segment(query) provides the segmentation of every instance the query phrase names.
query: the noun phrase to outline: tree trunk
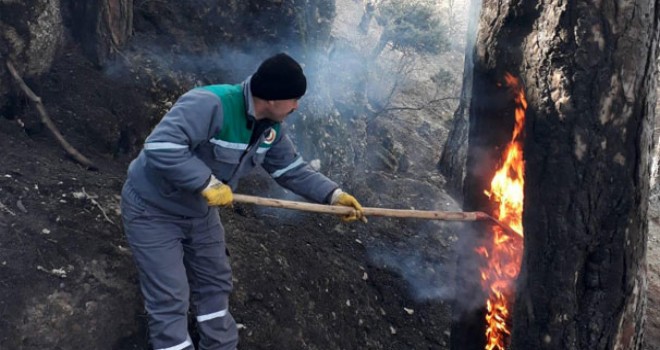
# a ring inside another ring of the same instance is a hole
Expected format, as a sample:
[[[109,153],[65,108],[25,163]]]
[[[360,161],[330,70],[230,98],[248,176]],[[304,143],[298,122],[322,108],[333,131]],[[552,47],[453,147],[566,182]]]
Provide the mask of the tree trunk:
[[[649,159],[654,112],[656,59],[659,0],[593,2],[527,1],[501,8],[494,19],[494,27],[484,39],[485,45],[479,52],[479,60],[489,60],[494,66],[514,59],[520,66],[529,104],[526,125],[525,148],[526,170],[524,216],[525,248],[513,319],[512,349],[641,349],[646,295],[646,276],[647,206],[649,190]],[[524,38],[519,44],[515,38]]]
[[[497,88],[499,79],[507,71],[526,82],[527,109],[524,133],[525,195],[523,223],[525,248],[513,311],[511,349],[641,349],[646,295],[646,250],[651,137],[654,114],[656,55],[659,15],[658,0],[597,2],[519,1],[509,2],[487,2],[483,4],[476,44],[473,75],[464,106],[456,114],[469,112],[469,137],[463,194],[465,210],[490,210],[482,194],[492,176],[498,154],[507,141],[506,130],[510,133],[512,122],[506,111],[509,98]],[[463,323],[452,327],[452,349],[476,348],[481,341],[478,325],[470,324],[469,310],[463,309]],[[464,240],[461,266],[469,266],[467,253],[481,242]],[[477,285],[476,280],[459,282],[457,292],[463,297],[467,287]],[[454,322],[460,319],[454,310]]]
[[[438,170],[445,177],[448,191],[457,201],[462,202],[462,196],[463,183],[465,172],[465,164],[467,156],[468,122],[468,118],[472,93],[472,77],[475,43],[479,14],[481,7],[481,0],[471,0],[468,15],[468,24],[466,36],[466,48],[464,64],[463,82],[462,86],[461,97],[458,107],[454,114],[452,125],[449,134],[442,151],[440,159],[438,163]]]
[[[6,61],[13,62],[20,73],[26,77],[33,77],[48,72],[61,46],[64,30],[60,0],[24,0],[22,1],[0,1],[0,110],[7,105],[10,99],[9,95],[13,85],[13,79],[6,67]]]
[[[389,35],[386,30],[380,35],[378,42],[374,48],[372,50],[370,56],[370,61],[375,61],[380,55],[387,45],[390,39]]]
[[[481,0],[476,0],[471,3],[471,20],[480,20],[469,24],[466,53],[464,79],[461,104],[455,114],[452,132],[446,144],[440,164],[441,169],[447,178],[455,196],[460,197],[465,211],[480,211],[493,213],[492,205],[484,194],[497,167],[503,147],[510,138],[513,125],[512,97],[507,88],[503,90],[499,79],[506,67],[495,67],[482,59],[478,54],[484,45],[482,38],[490,32],[490,16],[496,9],[492,2],[482,4]],[[478,258],[476,251],[478,247],[487,246],[489,226],[485,224],[473,225],[474,231],[462,232],[457,245],[457,277],[455,282],[456,298],[452,306],[452,323],[450,344],[451,350],[484,350],[486,343],[486,301],[489,295],[483,290],[480,270],[482,262]]]
[[[530,24],[537,31],[526,37],[523,48],[529,99],[533,108],[527,128],[526,146],[525,252],[518,296],[514,318],[513,343],[516,349],[641,349],[646,295],[646,271],[647,209],[649,189],[649,160],[654,112],[659,0],[631,1],[600,1],[594,4],[547,2],[536,9],[543,20]]]
[[[83,50],[89,59],[98,64],[102,64],[113,54],[118,52],[130,38],[133,30],[133,0],[92,0],[90,1],[71,1],[72,22],[70,25],[72,32],[80,43]]]

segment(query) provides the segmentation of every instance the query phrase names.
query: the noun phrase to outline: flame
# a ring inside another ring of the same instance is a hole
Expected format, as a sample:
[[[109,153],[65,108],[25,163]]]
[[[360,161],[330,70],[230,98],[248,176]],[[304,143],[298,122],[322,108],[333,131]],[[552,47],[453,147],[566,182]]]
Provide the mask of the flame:
[[[524,163],[523,158],[522,135],[527,104],[522,86],[515,77],[507,73],[504,78],[506,86],[510,88],[514,95],[515,107],[515,125],[511,139],[503,155],[502,164],[493,177],[490,190],[484,192],[497,207],[494,214],[500,221],[510,226],[520,237],[513,237],[507,234],[498,226],[493,226],[492,243],[487,247],[478,247],[476,252],[485,258],[486,266],[481,271],[482,283],[488,296],[486,322],[486,350],[504,350],[510,333],[507,323],[513,301],[513,295],[514,283],[519,273],[523,249],[523,232],[522,219],[523,207]]]

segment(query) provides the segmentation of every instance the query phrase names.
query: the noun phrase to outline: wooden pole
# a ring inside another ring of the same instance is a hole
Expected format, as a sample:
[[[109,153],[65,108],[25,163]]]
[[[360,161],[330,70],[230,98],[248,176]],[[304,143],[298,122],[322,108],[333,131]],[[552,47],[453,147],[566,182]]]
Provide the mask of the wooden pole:
[[[304,202],[266,198],[239,194],[234,194],[234,202],[254,204],[256,205],[321,213],[339,215],[343,216],[353,214],[355,210],[352,207],[342,206],[317,204]],[[391,209],[381,208],[365,207],[364,212],[365,216],[372,216],[425,219],[455,221],[474,221],[484,219],[480,216],[486,213],[470,212],[429,211],[417,210]]]
[[[455,221],[473,221],[490,220],[502,227],[508,234],[516,234],[512,228],[489,215],[483,212],[463,212],[441,211],[411,210],[364,207],[364,213],[365,217],[374,216],[404,218],[410,218],[434,220]],[[351,207],[318,204],[295,201],[275,199],[239,194],[233,194],[234,202],[252,204],[271,207],[289,209],[319,213],[339,215],[344,216],[353,214],[355,210]]]

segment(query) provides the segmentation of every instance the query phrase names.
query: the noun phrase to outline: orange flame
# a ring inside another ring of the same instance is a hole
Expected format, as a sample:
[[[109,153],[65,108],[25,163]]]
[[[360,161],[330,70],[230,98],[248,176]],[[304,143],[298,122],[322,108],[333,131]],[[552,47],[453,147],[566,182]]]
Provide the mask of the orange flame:
[[[507,73],[505,77],[505,83],[513,92],[516,106],[515,111],[515,125],[511,139],[503,155],[502,164],[493,177],[490,190],[485,192],[492,202],[497,205],[494,215],[501,221],[511,227],[521,237],[513,237],[507,234],[498,226],[493,226],[492,247],[478,247],[477,252],[485,258],[486,265],[481,271],[482,282],[488,296],[486,320],[487,324],[486,335],[486,350],[504,350],[510,333],[507,323],[510,313],[510,308],[513,303],[514,282],[519,273],[523,249],[522,237],[523,233],[522,219],[523,209],[524,162],[521,132],[522,133],[527,105],[522,86],[515,77]]]

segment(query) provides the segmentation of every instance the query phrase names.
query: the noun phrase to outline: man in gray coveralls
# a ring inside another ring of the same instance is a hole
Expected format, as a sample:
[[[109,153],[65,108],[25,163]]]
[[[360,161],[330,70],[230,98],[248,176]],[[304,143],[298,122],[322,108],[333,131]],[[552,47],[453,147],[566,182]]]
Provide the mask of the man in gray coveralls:
[[[356,209],[355,214],[344,218],[347,222],[363,218],[363,209],[355,198],[339,189],[338,185],[311,168],[296,151],[279,124],[298,107],[298,101],[306,92],[306,79],[299,64],[286,54],[278,54],[263,61],[255,73],[239,85],[214,85],[196,88],[182,95],[146,139],[143,150],[129,166],[127,179],[123,187],[121,207],[124,229],[138,269],[141,289],[149,317],[150,342],[155,349],[180,350],[194,348],[187,330],[187,316],[190,300],[200,334],[199,349],[235,349],[239,340],[236,324],[228,309],[228,297],[232,289],[231,269],[225,251],[224,231],[216,207],[230,205],[233,200],[232,190],[237,187],[238,180],[259,164],[282,186],[314,202],[350,206]]]

